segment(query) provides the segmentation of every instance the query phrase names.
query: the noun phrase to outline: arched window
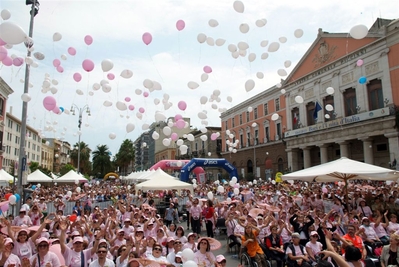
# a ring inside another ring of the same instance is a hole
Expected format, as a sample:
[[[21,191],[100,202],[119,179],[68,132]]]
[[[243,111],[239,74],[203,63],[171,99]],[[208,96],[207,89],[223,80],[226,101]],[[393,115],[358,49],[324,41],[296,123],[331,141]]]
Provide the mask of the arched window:
[[[283,172],[284,168],[284,165],[283,160],[284,159],[280,158],[278,160],[278,172]]]
[[[247,173],[253,173],[253,164],[252,160],[248,160],[247,163]]]

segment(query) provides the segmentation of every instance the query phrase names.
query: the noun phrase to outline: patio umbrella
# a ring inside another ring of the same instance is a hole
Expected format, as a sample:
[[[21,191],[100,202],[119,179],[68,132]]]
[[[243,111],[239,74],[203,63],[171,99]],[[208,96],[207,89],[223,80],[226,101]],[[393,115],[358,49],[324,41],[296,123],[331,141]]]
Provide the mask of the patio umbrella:
[[[249,215],[253,218],[256,218],[260,213],[263,217],[264,211],[265,210],[258,208],[253,208],[249,211]]]
[[[345,189],[347,193],[348,181],[357,179],[378,181],[397,180],[399,177],[399,172],[394,170],[388,169],[373,165],[349,159],[345,157],[340,158],[340,159],[319,165],[302,170],[287,174],[282,176],[282,180],[298,180],[310,182],[337,182],[341,181],[345,182]],[[346,193],[345,199],[347,204],[348,195]]]

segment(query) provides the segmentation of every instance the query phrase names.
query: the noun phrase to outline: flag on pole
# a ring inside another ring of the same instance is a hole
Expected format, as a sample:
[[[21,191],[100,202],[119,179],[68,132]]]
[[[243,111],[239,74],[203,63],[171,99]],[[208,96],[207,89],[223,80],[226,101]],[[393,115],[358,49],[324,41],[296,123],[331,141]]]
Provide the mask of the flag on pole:
[[[322,108],[318,102],[316,100],[315,110],[314,108],[313,116],[314,120],[317,120],[318,116],[318,112],[322,110]]]

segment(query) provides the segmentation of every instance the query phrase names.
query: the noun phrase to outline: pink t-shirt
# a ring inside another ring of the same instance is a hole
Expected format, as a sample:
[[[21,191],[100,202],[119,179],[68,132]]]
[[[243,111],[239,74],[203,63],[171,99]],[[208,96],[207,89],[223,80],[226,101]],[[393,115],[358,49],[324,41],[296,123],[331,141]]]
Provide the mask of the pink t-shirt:
[[[50,251],[42,258],[40,258],[40,263],[39,265],[38,255],[36,254],[31,257],[30,258],[31,267],[43,267],[48,263],[52,264],[51,265],[51,267],[60,267],[60,262],[56,254]],[[35,265],[33,265],[33,263],[36,258]]]
[[[41,213],[31,213],[30,219],[31,219],[33,227],[34,226],[40,226],[41,222],[40,223],[40,219],[42,215]]]
[[[20,216],[15,217],[15,219],[13,221],[12,225],[17,226],[25,225],[30,226],[32,225],[32,222],[29,216],[27,215],[25,215],[25,216],[21,218]]]
[[[32,255],[32,247],[34,247],[33,243],[29,240],[28,241],[24,243],[16,242],[14,244],[13,254],[17,255],[20,259],[26,258],[30,258]]]
[[[76,252],[73,250],[67,247],[66,246],[65,251],[63,254],[65,261],[65,265],[69,267],[81,267],[81,252]],[[92,256],[91,249],[85,249],[87,250],[83,250],[84,259],[84,263],[83,266],[87,266],[88,264],[88,262]]]
[[[21,266],[21,262],[19,257],[16,255],[11,253],[5,262],[3,266],[4,267],[8,267],[10,265],[15,265],[15,267],[19,267]],[[2,258],[2,253],[0,253],[0,258]]]
[[[317,256],[320,251],[322,251],[322,245],[321,243],[316,241],[316,243],[308,242],[306,244],[306,248],[310,248],[312,251],[314,256]]]
[[[194,260],[198,265],[202,265],[206,267],[210,267],[213,266],[211,262],[209,261],[207,255],[205,254],[209,253],[210,257],[214,263],[215,259],[215,257],[213,253],[211,252],[207,252],[204,254],[199,251],[197,251],[194,255]]]
[[[375,227],[375,223],[370,223],[370,224],[374,229],[378,237],[380,238],[388,235],[385,229],[382,225],[381,223],[377,226],[379,227]]]
[[[399,224],[397,223],[389,222],[387,228],[388,233],[391,234],[393,232],[399,231]]]

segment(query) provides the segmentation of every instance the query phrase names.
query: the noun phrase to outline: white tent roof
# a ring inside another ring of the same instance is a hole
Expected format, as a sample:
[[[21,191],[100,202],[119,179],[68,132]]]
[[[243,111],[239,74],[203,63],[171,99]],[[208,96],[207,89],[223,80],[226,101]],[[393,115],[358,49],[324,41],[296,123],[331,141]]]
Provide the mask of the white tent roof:
[[[27,180],[27,182],[53,182],[53,179],[52,179],[43,173],[38,169],[32,173],[28,175]]]
[[[150,176],[147,176],[148,181],[146,181],[136,185],[135,189],[148,190],[167,190],[178,189],[176,190],[189,189],[192,193],[193,191],[193,185],[188,183],[187,183],[174,179],[174,177],[166,173],[161,169],[159,169],[153,172],[152,172]]]
[[[5,181],[9,182],[11,179],[13,182],[14,177],[8,173],[3,169],[1,169],[0,172],[0,181]]]
[[[81,175],[77,174],[75,171],[71,170],[69,172],[64,175],[60,177],[53,181],[59,183],[59,182],[72,183],[76,181],[77,180],[79,180],[79,182],[87,182],[88,180]]]
[[[399,172],[394,170],[388,169],[373,165],[342,157],[340,159],[319,165],[302,170],[287,174],[282,176],[282,180],[299,180],[311,182],[313,181],[320,182],[327,182],[344,181],[353,179],[374,180],[395,180],[399,178]]]

